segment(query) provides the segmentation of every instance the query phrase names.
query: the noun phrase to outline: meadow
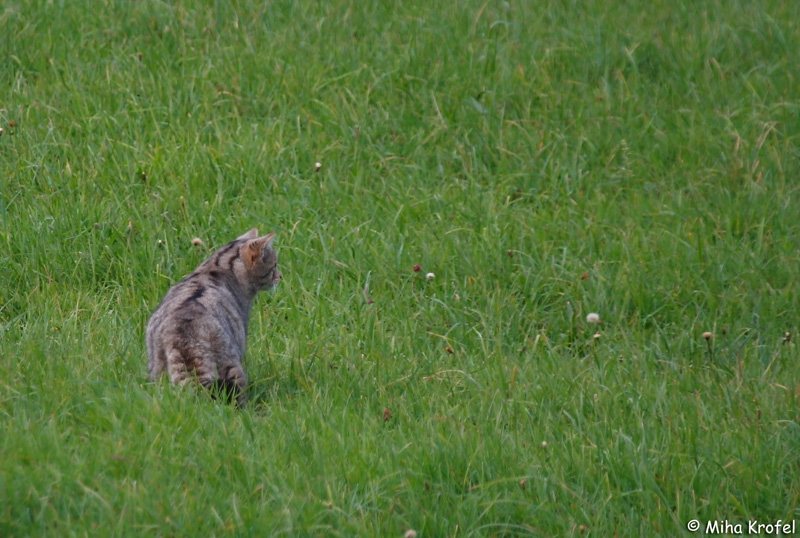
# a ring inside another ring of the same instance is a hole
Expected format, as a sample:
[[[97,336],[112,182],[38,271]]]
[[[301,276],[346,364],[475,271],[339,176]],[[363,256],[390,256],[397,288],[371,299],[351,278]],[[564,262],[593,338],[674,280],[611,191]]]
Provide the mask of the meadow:
[[[0,536],[689,536],[688,522],[800,522],[800,282],[800,3],[768,0],[582,2],[465,0],[460,2],[308,0],[120,1],[9,0],[0,7],[0,493]],[[144,323],[167,289],[213,251],[250,228],[275,232],[283,283],[258,297],[252,311],[245,368],[251,381],[249,405],[240,411],[201,392],[147,381]]]

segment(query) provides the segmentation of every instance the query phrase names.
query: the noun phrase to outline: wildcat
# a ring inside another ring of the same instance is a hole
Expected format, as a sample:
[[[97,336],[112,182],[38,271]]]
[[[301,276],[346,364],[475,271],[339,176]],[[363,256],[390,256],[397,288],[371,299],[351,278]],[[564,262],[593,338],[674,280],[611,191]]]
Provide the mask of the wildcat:
[[[259,237],[257,229],[253,228],[217,251],[192,272],[170,288],[148,321],[145,336],[148,358],[148,369],[151,381],[166,373],[170,382],[181,385],[195,379],[205,388],[222,390],[228,397],[235,396],[237,404],[241,406],[245,404],[247,379],[241,365],[245,349],[249,312],[255,295],[261,290],[273,288],[283,278],[277,267],[277,257],[272,247],[275,232]]]

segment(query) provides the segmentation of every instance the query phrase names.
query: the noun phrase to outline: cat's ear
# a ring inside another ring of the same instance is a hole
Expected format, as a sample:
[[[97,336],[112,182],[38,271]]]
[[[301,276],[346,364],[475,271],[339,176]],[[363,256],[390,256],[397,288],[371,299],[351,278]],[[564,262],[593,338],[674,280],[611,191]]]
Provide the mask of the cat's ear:
[[[249,231],[242,235],[237,238],[237,240],[252,239],[254,239],[258,237],[258,233],[257,228],[253,228],[249,230]]]
[[[272,232],[264,236],[248,240],[246,244],[243,246],[241,251],[247,267],[252,267],[256,260],[262,257],[265,249],[272,246],[273,241],[276,233]]]

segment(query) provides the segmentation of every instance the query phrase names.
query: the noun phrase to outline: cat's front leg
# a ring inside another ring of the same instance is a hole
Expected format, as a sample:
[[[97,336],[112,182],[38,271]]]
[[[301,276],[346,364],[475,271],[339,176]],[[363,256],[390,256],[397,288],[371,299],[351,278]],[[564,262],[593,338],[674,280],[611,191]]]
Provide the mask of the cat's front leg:
[[[239,407],[243,407],[247,401],[247,392],[246,394],[247,380],[246,375],[240,365],[236,364],[220,369],[220,381],[222,385],[228,389],[231,396],[235,396],[236,402]]]

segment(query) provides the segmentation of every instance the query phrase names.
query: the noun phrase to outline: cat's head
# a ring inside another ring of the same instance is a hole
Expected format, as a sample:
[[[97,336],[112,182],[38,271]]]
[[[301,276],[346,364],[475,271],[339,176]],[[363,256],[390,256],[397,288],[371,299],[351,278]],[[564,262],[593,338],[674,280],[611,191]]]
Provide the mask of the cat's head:
[[[243,269],[237,276],[249,284],[256,291],[270,289],[277,285],[283,276],[277,268],[277,256],[273,248],[274,232],[259,237],[257,229],[254,228],[237,238],[239,244],[239,254],[243,263]]]

